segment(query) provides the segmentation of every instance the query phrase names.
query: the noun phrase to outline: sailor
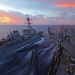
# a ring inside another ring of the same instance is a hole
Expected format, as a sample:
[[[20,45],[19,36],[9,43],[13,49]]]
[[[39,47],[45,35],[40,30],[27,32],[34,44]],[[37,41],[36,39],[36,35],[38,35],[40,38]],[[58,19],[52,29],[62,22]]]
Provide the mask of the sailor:
[[[73,58],[70,57],[72,56],[68,56],[68,67],[66,69],[67,72],[73,74],[74,72],[74,75],[75,75],[75,59]]]
[[[60,45],[62,44],[60,44],[58,52],[59,52],[59,57],[61,57],[64,47],[62,46]]]

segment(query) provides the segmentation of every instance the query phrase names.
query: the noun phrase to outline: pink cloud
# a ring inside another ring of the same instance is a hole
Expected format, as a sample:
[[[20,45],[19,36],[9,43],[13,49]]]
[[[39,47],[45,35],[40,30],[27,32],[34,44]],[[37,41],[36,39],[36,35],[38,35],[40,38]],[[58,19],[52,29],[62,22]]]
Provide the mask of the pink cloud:
[[[11,12],[0,11],[0,24],[9,24],[7,25],[14,24],[22,24],[24,22],[24,18],[22,17],[23,15],[24,14]]]
[[[55,4],[55,6],[60,7],[70,7],[75,8],[75,3],[57,3],[59,4]]]
[[[48,25],[46,24],[50,25],[54,25],[66,23],[67,24],[75,24],[75,19],[74,21],[73,17],[69,18],[67,16],[67,18],[65,17],[69,14],[65,12],[62,13],[59,13],[60,16],[58,17],[47,17],[44,15],[38,15],[34,16],[30,15],[28,16],[32,19],[31,22],[33,22],[32,25]],[[17,12],[10,12],[0,11],[0,25],[24,25],[25,24],[26,26],[27,23],[26,18],[27,18],[24,14]],[[45,17],[44,18],[44,16],[45,16]]]
[[[27,19],[26,15],[23,14],[18,12],[10,12],[0,11],[0,25],[3,25],[1,24],[6,25],[20,25],[27,24],[26,17]],[[50,21],[43,18],[43,15],[39,15],[35,16],[30,15],[28,16],[32,19],[34,19],[30,21],[34,23],[32,24],[46,24],[50,22]]]

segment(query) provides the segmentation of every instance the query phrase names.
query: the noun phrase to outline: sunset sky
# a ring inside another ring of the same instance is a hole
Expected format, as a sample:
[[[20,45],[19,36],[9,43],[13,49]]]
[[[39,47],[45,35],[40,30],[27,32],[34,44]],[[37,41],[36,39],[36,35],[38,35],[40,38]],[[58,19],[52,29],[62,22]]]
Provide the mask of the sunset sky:
[[[26,24],[26,15],[28,14],[29,16],[32,20],[33,25],[63,25],[61,24],[70,25],[75,25],[75,0],[0,0],[0,25],[22,25]]]

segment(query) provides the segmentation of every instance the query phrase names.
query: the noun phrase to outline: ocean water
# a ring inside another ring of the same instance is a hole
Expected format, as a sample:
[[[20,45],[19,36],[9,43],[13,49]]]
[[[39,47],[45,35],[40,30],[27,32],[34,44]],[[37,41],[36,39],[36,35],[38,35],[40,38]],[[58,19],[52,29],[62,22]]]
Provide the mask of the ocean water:
[[[21,35],[22,30],[27,29],[27,25],[0,25],[0,39],[7,36],[7,34],[8,34],[13,31],[16,30],[18,30],[20,33]],[[37,32],[42,31],[44,31],[44,33],[47,33],[48,29],[48,27],[51,27],[52,31],[57,32],[58,32],[58,31],[60,27],[60,25],[32,25],[32,26]],[[74,28],[75,30],[75,26],[73,25],[69,25],[69,28]]]

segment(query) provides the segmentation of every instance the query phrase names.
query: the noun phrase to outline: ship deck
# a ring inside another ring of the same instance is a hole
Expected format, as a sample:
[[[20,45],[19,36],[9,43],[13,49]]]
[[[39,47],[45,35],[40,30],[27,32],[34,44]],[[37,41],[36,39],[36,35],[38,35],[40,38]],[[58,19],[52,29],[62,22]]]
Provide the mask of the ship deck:
[[[67,66],[67,62],[64,60],[62,60],[59,67],[56,75],[73,75],[69,73],[66,71]],[[63,61],[64,61],[64,62],[63,63]]]
[[[62,39],[58,36],[56,34],[56,40],[59,40],[59,44],[61,44],[64,48],[63,54],[64,52],[63,56],[65,57],[63,58],[62,59],[59,66],[58,70],[56,75],[74,75],[67,72],[66,71],[66,67],[68,67],[68,63],[67,58],[70,54],[71,57],[75,57],[75,44],[72,43],[75,43],[75,36],[74,38],[75,35],[74,35],[70,33],[68,34],[71,36],[70,41],[69,43],[67,40]],[[74,69],[75,69],[75,68],[74,67]]]
[[[62,39],[58,36],[56,36],[56,40],[59,40],[59,43],[64,47],[65,51],[67,51],[70,55],[75,57],[75,45],[72,44],[75,43],[75,39],[74,35],[71,34],[71,38],[72,36],[71,40],[70,38],[71,42],[69,42],[63,39],[63,42]]]

